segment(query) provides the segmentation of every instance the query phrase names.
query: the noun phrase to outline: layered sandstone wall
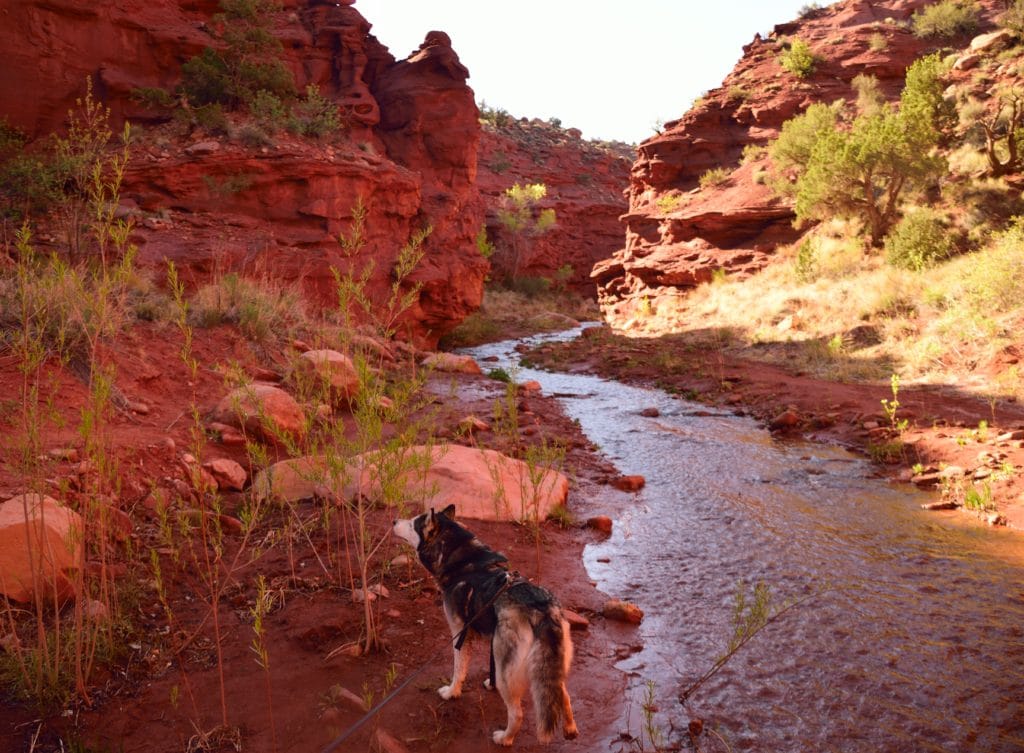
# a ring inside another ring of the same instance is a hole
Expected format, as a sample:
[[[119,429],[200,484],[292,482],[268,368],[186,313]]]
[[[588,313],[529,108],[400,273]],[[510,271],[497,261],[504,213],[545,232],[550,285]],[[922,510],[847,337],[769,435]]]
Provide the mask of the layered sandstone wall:
[[[358,269],[372,261],[375,271],[368,291],[376,300],[386,297],[399,248],[418,230],[430,226],[425,258],[410,278],[423,286],[405,321],[409,338],[427,347],[479,306],[487,267],[473,243],[485,213],[475,182],[479,136],[478,112],[465,70],[444,33],[430,32],[419,50],[399,62],[370,34],[371,26],[347,1],[289,0],[273,18],[274,32],[284,45],[283,56],[300,90],[311,83],[338,105],[348,125],[344,133],[320,143],[280,134],[260,149],[243,144],[235,127],[229,135],[212,137],[199,131],[180,137],[163,135],[168,128],[141,129],[121,197],[138,214],[139,226],[133,238],[143,261],[156,265],[171,257],[186,271],[203,272],[215,265],[258,266],[286,279],[300,280],[327,305],[333,300],[331,268],[353,264],[340,249],[337,236],[351,229],[354,208],[360,200],[367,208],[365,244],[353,263]],[[0,78],[0,114],[33,137],[63,128],[68,113],[91,77],[96,97],[111,109],[113,123],[157,124],[162,117],[132,99],[135,87],[175,88],[184,62],[218,41],[214,18],[219,4],[210,0],[94,3],[77,0],[16,0],[1,11],[0,43],[5,51],[5,73]]]
[[[771,262],[777,247],[800,238],[792,223],[795,216],[790,203],[777,197],[765,180],[766,155],[743,162],[745,147],[766,145],[776,138],[784,122],[814,103],[857,98],[851,81],[860,73],[877,77],[883,95],[894,100],[902,89],[906,68],[919,56],[936,49],[960,46],[965,40],[922,40],[913,34],[908,21],[928,0],[846,0],[809,12],[797,21],[777,25],[766,39],[757,34],[720,87],[708,92],[682,118],[665,124],[663,132],[641,143],[630,175],[624,247],[592,269],[603,311],[613,325],[627,328],[659,298],[684,295],[688,289],[711,280],[717,269],[729,275],[749,275]],[[783,69],[778,60],[786,38],[806,41],[819,61],[812,74],[802,80]],[[979,2],[982,32],[990,29],[1003,4],[993,0]],[[698,181],[705,171],[723,167],[729,174],[723,182],[702,189]]]

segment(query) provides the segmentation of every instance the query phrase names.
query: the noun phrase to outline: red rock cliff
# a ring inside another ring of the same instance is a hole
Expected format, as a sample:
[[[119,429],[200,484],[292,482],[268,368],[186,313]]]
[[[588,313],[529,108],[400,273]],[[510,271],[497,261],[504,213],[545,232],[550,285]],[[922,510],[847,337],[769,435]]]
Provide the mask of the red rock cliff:
[[[567,129],[538,120],[508,119],[499,126],[488,124],[484,126],[480,149],[479,188],[489,208],[487,223],[489,236],[497,247],[510,242],[497,217],[496,210],[503,192],[516,183],[544,183],[548,193],[541,205],[556,211],[556,226],[532,240],[520,271],[521,276],[554,279],[566,264],[572,269],[567,284],[591,298],[597,293],[589,274],[595,263],[612,255],[622,244],[621,216],[629,207],[622,193],[629,180],[629,166],[635,152],[625,144],[582,140],[579,130]]]
[[[800,234],[792,228],[793,207],[777,198],[762,178],[766,157],[740,163],[746,145],[765,145],[777,136],[783,123],[813,103],[856,98],[851,82],[860,73],[877,76],[883,94],[895,99],[903,87],[905,70],[913,60],[943,43],[916,38],[906,23],[914,12],[929,3],[925,0],[846,0],[805,14],[800,20],[776,26],[766,40],[757,35],[743,50],[743,56],[720,87],[709,92],[680,119],[666,124],[663,132],[641,143],[630,177],[625,246],[592,269],[603,311],[613,326],[629,329],[638,324],[637,312],[660,299],[684,295],[686,290],[711,279],[715,269],[731,274],[750,274],[770,262],[776,246],[794,241]],[[807,43],[820,61],[811,75],[802,80],[783,70],[777,59],[782,38],[799,38]],[[698,178],[711,168],[724,168],[730,173],[724,183],[701,190]],[[989,27],[1002,4],[991,0],[981,1],[982,31]]]
[[[326,302],[333,300],[330,266],[346,266],[336,236],[350,228],[353,208],[360,199],[368,209],[366,241],[356,265],[375,261],[370,293],[380,298],[391,285],[390,273],[399,248],[415,231],[430,225],[425,258],[411,278],[424,286],[405,320],[410,338],[429,347],[479,305],[487,266],[473,243],[484,216],[475,183],[479,134],[478,113],[461,64],[446,35],[434,31],[408,60],[398,61],[369,33],[371,26],[347,1],[341,3],[292,0],[274,18],[275,32],[285,46],[285,58],[300,89],[314,83],[343,110],[350,125],[346,133],[321,144],[283,135],[261,148],[246,147],[236,138],[193,135],[186,141],[141,135],[122,196],[144,213],[136,236],[142,260],[156,265],[171,257],[188,270],[208,270],[215,258],[228,265],[260,265],[304,282]],[[175,87],[182,63],[217,41],[209,28],[218,4],[212,0],[91,3],[80,0],[15,0],[1,11],[0,42],[5,52],[5,73],[0,78],[0,110],[11,124],[37,136],[59,128],[91,75],[97,97],[110,107],[115,121],[149,122],[152,116],[129,98],[134,87]]]

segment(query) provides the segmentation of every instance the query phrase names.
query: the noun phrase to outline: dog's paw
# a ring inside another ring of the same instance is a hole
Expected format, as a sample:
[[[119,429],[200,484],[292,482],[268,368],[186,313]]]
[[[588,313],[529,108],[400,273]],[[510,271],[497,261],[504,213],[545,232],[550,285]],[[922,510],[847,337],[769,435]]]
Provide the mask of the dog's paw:
[[[461,694],[461,689],[453,685],[447,685],[438,689],[438,693],[441,698],[445,700],[449,700],[454,698],[458,698]]]
[[[483,687],[487,690],[494,690],[494,687],[493,687],[489,678],[488,678],[483,681]]]
[[[514,739],[514,735],[506,735],[506,730],[496,730],[492,736],[493,742],[499,745],[508,747],[512,746]]]

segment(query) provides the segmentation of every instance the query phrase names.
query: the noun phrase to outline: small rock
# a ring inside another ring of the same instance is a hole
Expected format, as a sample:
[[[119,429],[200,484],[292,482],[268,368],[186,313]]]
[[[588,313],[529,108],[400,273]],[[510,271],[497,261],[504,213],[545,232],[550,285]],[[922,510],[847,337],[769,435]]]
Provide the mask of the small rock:
[[[233,427],[217,422],[213,422],[207,425],[209,429],[218,435],[220,443],[226,446],[242,446],[246,444],[245,437]]]
[[[373,592],[366,589],[359,588],[352,590],[351,598],[354,603],[360,604],[367,601],[372,602],[378,598],[376,593]]]
[[[131,411],[140,415],[148,415],[151,409],[148,404],[141,402],[129,402],[127,407]]]
[[[1024,430],[1016,430],[1008,432],[999,435],[996,439],[997,442],[1006,442],[1018,440],[1024,440]]]
[[[98,622],[107,621],[110,616],[109,610],[106,604],[100,601],[93,599],[88,599],[83,605],[83,615],[86,617]]]
[[[1006,517],[998,513],[991,513],[986,516],[986,522],[991,526],[1003,526],[1007,525],[1007,521]]]
[[[966,476],[966,470],[960,466],[950,465],[943,469],[939,473],[939,477],[943,479],[950,479]]]
[[[332,701],[339,702],[355,711],[361,712],[365,713],[369,708],[364,699],[360,696],[340,685],[333,685],[330,690],[330,697]]]
[[[213,153],[219,151],[221,147],[220,143],[214,140],[203,140],[191,145],[184,150],[187,155],[194,156]]]
[[[612,481],[612,485],[619,490],[627,492],[636,492],[642,489],[645,485],[646,481],[644,476],[640,475],[625,475],[617,478]]]
[[[193,491],[191,486],[181,478],[174,478],[172,481],[172,485],[178,497],[183,500],[191,500],[193,497]]]
[[[590,623],[586,618],[574,611],[564,608],[561,609],[563,616],[569,624],[571,630],[585,630],[589,628]]]
[[[390,565],[393,567],[405,567],[409,565],[411,561],[411,559],[408,555],[404,554],[399,554],[390,561]]]
[[[958,503],[952,500],[941,500],[933,502],[924,503],[920,506],[922,510],[932,511],[957,509],[960,505]]]
[[[982,55],[975,53],[968,53],[958,57],[952,66],[954,70],[960,70],[964,71],[969,70],[977,66],[982,59]]]
[[[602,615],[607,619],[624,622],[637,625],[641,624],[644,615],[641,609],[634,604],[617,599],[613,599],[606,602],[602,608]]]
[[[248,476],[244,468],[236,461],[226,458],[217,458],[204,464],[203,468],[208,471],[213,478],[218,489],[240,491],[244,489]]]
[[[600,515],[591,517],[586,520],[586,526],[605,534],[611,535],[613,528],[613,522],[611,518],[607,516]]]
[[[174,439],[170,437],[166,437],[163,441],[163,444],[166,449],[171,452],[174,452],[176,448],[176,444]]]
[[[219,514],[217,518],[222,531],[227,535],[237,536],[242,534],[244,530],[243,523],[237,518],[224,514]]]
[[[524,392],[540,392],[542,388],[541,384],[536,380],[529,380],[519,385],[519,389]]]
[[[456,373],[477,374],[482,374],[482,370],[473,358],[469,356],[443,352],[429,353],[421,362],[422,366],[439,371]]]
[[[389,590],[382,584],[373,584],[366,590],[370,593],[374,594],[383,598],[389,598],[390,594]]]
[[[981,480],[990,477],[992,474],[992,470],[988,468],[984,467],[980,467],[975,469],[971,475],[973,480]]]
[[[660,410],[655,407],[648,407],[643,409],[640,413],[641,416],[654,418],[660,416]]]
[[[75,448],[56,448],[48,451],[47,454],[50,458],[68,462],[79,462],[80,458],[79,451]]]
[[[400,741],[384,729],[378,727],[374,733],[374,742],[376,750],[380,753],[409,753],[409,749]]]
[[[1014,33],[1007,29],[1001,29],[996,31],[979,35],[973,38],[970,44],[969,48],[972,53],[982,52],[988,50],[993,50],[1005,45],[1012,43],[1014,39]]]
[[[697,737],[701,735],[703,731],[703,721],[700,719],[691,719],[688,724],[688,731],[691,737]]]
[[[399,619],[402,615],[401,611],[397,609],[393,609],[386,610],[385,615],[393,619]]]
[[[801,418],[793,409],[788,409],[775,417],[771,422],[769,426],[772,431],[782,431],[794,428],[799,425]]]
[[[474,415],[469,415],[462,419],[457,426],[464,432],[469,433],[486,432],[491,430],[491,426],[485,421]]]
[[[869,431],[875,430],[881,427],[880,426],[879,422],[872,420],[862,422],[862,428]]]

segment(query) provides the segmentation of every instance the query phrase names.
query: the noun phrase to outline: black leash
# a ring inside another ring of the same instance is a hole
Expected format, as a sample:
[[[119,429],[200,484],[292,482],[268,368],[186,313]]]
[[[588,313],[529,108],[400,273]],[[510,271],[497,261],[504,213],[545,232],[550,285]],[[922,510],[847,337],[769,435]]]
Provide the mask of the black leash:
[[[426,661],[368,711],[355,723],[320,751],[320,753],[331,753],[372,718],[430,664],[436,660],[448,647],[441,647]],[[491,598],[464,626],[452,639],[452,645],[455,650],[461,650],[473,622],[482,616],[492,606],[499,596],[513,586],[528,581],[516,571],[506,572],[506,581]],[[495,667],[493,651],[493,635],[492,637],[490,663],[490,677],[491,687],[495,688]]]

